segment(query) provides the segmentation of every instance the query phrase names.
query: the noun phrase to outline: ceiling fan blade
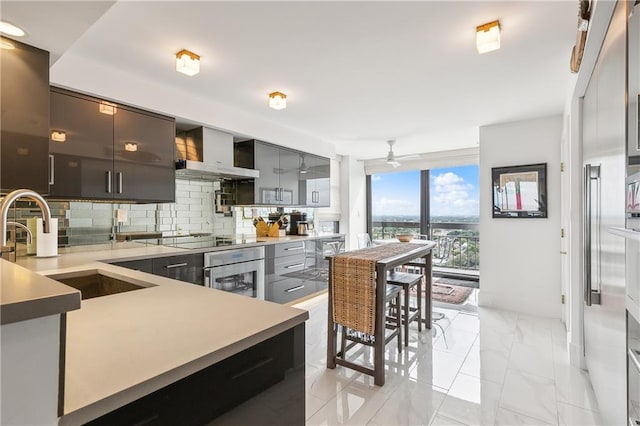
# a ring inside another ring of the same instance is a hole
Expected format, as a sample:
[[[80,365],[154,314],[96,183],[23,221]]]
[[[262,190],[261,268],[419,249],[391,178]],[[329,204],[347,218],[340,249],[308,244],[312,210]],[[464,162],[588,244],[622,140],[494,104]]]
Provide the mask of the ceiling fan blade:
[[[396,168],[400,166],[400,163],[397,161],[387,161],[386,163],[390,165],[394,168]]]

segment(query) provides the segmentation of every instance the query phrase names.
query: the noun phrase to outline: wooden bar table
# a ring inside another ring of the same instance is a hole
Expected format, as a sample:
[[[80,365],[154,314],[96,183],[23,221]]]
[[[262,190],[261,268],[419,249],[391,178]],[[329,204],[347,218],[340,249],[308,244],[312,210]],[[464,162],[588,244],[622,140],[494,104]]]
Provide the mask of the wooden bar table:
[[[424,320],[427,328],[431,329],[431,314],[432,310],[431,293],[431,272],[432,266],[431,253],[435,243],[428,241],[414,241],[407,243],[391,243],[347,252],[329,257],[329,263],[327,357],[327,368],[333,369],[339,364],[373,376],[375,385],[383,386],[385,382],[385,362],[384,358],[385,332],[385,297],[387,272],[398,266],[413,263],[418,259],[423,258],[420,262],[425,280],[425,306],[423,310],[425,316]],[[334,310],[334,296],[335,286],[342,286],[341,277],[334,277],[334,262],[339,261],[348,262],[352,259],[357,260],[367,259],[375,270],[375,313],[374,342],[374,368],[372,369],[352,363],[340,357],[337,351],[337,334],[339,322],[335,321]]]

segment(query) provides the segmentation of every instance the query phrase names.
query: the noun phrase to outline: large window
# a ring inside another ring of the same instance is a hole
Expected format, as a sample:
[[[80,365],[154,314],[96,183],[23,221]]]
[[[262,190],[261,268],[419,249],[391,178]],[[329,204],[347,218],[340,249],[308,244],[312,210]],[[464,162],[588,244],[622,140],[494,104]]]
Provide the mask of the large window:
[[[420,233],[420,216],[421,212],[420,203],[421,197],[420,170],[375,174],[371,176],[371,205],[372,235],[373,239],[384,239],[393,238],[396,233]]]
[[[477,165],[435,169],[430,170],[429,211],[429,238],[437,243],[433,253],[434,265],[449,269],[473,271],[479,269],[479,169]]]
[[[448,222],[463,223],[479,223],[479,172],[477,164],[468,166],[434,169],[430,170],[430,223],[444,223]]]
[[[479,270],[479,169],[477,165],[434,169],[423,171],[409,171],[375,174],[370,176],[370,232],[373,239],[391,239],[398,233],[425,234],[437,244],[433,253],[434,266],[449,269],[475,271]]]

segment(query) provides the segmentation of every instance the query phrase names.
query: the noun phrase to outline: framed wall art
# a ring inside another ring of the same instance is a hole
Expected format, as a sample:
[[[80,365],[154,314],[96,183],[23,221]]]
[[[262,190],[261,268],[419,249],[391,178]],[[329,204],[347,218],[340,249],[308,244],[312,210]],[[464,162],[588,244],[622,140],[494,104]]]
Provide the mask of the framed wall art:
[[[547,218],[547,163],[539,163],[541,164],[524,165],[492,168],[493,218]]]

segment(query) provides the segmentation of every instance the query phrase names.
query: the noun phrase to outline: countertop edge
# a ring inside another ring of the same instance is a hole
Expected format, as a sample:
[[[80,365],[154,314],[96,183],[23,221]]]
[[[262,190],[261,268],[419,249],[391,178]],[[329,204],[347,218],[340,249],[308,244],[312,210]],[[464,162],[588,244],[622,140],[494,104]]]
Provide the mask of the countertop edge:
[[[58,424],[62,426],[69,425],[83,424],[139,399],[147,395],[225,359],[294,327],[305,322],[309,317],[308,311],[301,311],[298,315],[251,336],[227,346],[215,352],[203,356],[143,382],[96,402],[65,414],[59,418]]]
[[[4,325],[44,317],[52,315],[63,314],[70,311],[80,309],[81,305],[80,298],[80,292],[76,293],[64,294],[44,298],[28,300],[12,303],[2,305],[0,316],[0,325]]]
[[[4,325],[64,313],[81,308],[81,297],[79,291],[16,264],[3,260],[0,263],[1,283],[2,293],[11,292],[11,286],[19,286],[19,297],[14,300],[6,301],[4,296],[0,302],[0,325]],[[33,291],[34,283],[39,290]],[[44,293],[40,290],[47,288]]]

